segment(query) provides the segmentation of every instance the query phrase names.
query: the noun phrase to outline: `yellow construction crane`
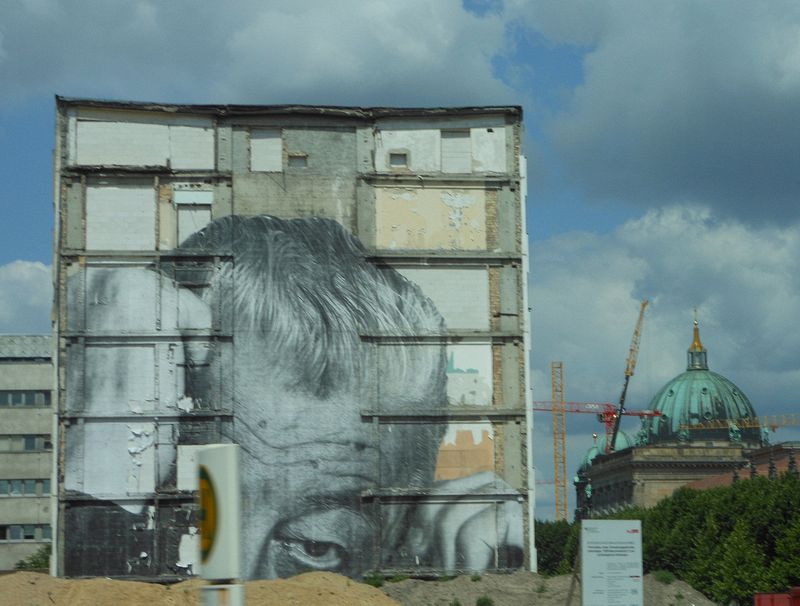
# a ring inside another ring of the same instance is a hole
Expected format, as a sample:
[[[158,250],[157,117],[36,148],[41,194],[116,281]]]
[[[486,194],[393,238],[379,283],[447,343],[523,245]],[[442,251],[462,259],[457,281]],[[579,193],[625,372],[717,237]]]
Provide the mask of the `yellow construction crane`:
[[[554,468],[555,503],[555,520],[568,520],[568,496],[566,470],[566,441],[564,387],[563,363],[555,360],[551,365],[552,387],[553,452]]]
[[[639,350],[639,346],[645,311],[649,303],[649,300],[642,300],[640,307],[640,311],[633,335],[626,364],[625,376],[623,389],[620,397],[618,409],[610,442],[606,444],[607,451],[612,453],[615,449],[615,442],[619,429],[621,417],[624,412],[624,405],[629,382],[634,373]]]

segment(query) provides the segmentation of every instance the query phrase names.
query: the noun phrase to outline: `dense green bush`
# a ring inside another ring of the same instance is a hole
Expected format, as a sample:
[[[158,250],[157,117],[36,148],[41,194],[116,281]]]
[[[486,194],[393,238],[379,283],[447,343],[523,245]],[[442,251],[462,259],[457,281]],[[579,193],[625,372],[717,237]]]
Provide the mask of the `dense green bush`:
[[[800,585],[800,478],[787,472],[774,481],[762,476],[740,480],[730,486],[701,491],[682,488],[650,509],[631,508],[606,518],[613,519],[637,519],[642,521],[643,561],[645,572],[666,571],[659,574],[674,574],[714,600],[723,603],[738,602],[747,603],[755,592],[785,592],[789,587]],[[535,527],[539,569],[542,574],[562,574],[570,572],[579,546],[579,524],[537,521]]]
[[[15,569],[20,570],[45,570],[49,568],[49,564],[51,552],[51,546],[48,544],[41,547],[34,553],[30,556],[22,560],[18,561],[15,565]]]

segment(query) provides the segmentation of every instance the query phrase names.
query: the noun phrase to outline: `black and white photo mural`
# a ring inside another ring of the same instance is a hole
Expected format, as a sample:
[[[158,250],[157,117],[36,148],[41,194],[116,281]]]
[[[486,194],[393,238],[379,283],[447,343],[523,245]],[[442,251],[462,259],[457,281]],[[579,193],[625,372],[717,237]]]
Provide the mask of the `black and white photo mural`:
[[[493,356],[489,344],[449,339],[447,317],[413,278],[425,283],[424,269],[403,271],[372,258],[359,240],[334,219],[230,215],[214,220],[189,236],[174,251],[146,264],[133,257],[112,263],[86,261],[67,278],[67,330],[92,332],[91,341],[74,340],[67,346],[65,407],[73,420],[64,428],[64,489],[70,496],[63,513],[64,570],[67,575],[147,576],[196,573],[197,525],[191,491],[195,489],[194,452],[205,443],[232,442],[241,446],[243,560],[247,578],[285,577],[308,570],[332,571],[356,577],[373,570],[457,571],[517,568],[523,565],[523,500],[521,491],[496,473],[495,431],[491,422],[450,422],[449,410],[491,405]],[[151,338],[152,327],[165,336]]]

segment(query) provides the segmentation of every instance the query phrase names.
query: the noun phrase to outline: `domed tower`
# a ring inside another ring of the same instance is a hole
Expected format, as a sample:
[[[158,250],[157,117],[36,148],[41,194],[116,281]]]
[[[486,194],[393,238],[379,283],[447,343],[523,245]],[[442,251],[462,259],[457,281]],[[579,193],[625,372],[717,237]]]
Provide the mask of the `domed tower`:
[[[641,445],[699,442],[707,446],[736,444],[749,448],[761,447],[762,437],[758,427],[742,427],[741,421],[755,418],[756,414],[747,396],[732,382],[723,376],[709,370],[706,350],[700,339],[698,321],[694,320],[693,339],[687,353],[687,370],[666,383],[652,400],[648,408],[661,413],[661,415],[644,419],[637,441]],[[687,426],[700,425],[709,426],[702,429],[688,429]]]

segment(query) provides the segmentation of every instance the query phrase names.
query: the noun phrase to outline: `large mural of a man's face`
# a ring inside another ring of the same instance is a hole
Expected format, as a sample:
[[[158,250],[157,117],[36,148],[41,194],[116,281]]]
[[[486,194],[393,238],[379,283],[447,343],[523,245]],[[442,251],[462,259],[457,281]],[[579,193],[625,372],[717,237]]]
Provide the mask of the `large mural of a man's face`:
[[[195,411],[232,410],[231,420],[222,425],[222,439],[241,445],[243,557],[247,578],[285,577],[308,570],[334,571],[356,577],[375,568],[431,568],[441,570],[481,570],[522,565],[522,510],[516,492],[490,471],[436,482],[437,454],[447,427],[447,329],[440,313],[419,287],[390,267],[369,260],[361,242],[335,221],[316,218],[286,220],[265,216],[229,216],[210,223],[179,246],[171,295],[161,300],[162,307],[177,306],[183,326],[218,326],[223,337],[210,340],[188,332],[175,353],[185,371],[177,396],[182,397],[186,420],[177,424],[178,443],[199,444],[196,439],[185,442]],[[118,400],[138,371],[124,347],[105,351],[103,360],[85,372],[87,401],[104,390],[103,400]],[[86,287],[86,300],[109,303],[97,307],[113,322],[115,303],[136,295],[122,292],[147,289],[154,272],[111,269]],[[85,477],[87,461],[68,463],[68,475]],[[217,259],[213,264],[194,262],[200,257]]]

